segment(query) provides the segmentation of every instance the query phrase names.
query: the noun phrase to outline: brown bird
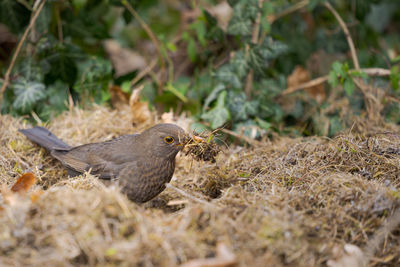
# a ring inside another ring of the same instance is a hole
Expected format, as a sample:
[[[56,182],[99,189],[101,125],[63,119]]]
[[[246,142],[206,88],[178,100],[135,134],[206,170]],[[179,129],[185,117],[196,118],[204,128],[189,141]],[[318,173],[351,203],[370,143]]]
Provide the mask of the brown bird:
[[[75,176],[87,171],[103,179],[117,179],[123,193],[127,195],[130,200],[137,202],[146,202],[161,193],[165,188],[165,184],[171,180],[175,167],[175,158],[178,152],[181,151],[190,138],[194,138],[201,141],[200,137],[192,136],[176,125],[172,124],[158,124],[144,131],[140,134],[126,135],[104,142],[86,144],[81,146],[71,147],[58,138],[47,129],[39,126],[29,129],[19,129],[27,138],[48,150],[52,156],[60,161],[67,168],[69,176]]]

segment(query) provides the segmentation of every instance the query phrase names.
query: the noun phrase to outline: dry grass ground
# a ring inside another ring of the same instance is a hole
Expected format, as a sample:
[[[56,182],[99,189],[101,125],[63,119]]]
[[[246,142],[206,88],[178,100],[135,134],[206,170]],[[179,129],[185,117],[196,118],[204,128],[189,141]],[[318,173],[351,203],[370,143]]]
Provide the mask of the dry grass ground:
[[[178,156],[176,171],[171,186],[154,201],[140,206],[131,202],[114,187],[107,187],[89,174],[69,179],[60,164],[16,131],[27,126],[22,120],[0,115],[0,180],[2,187],[0,218],[0,265],[44,265],[173,266],[189,262],[193,266],[201,266],[189,260],[215,257],[217,244],[222,244],[235,255],[233,262],[240,266],[312,266],[340,264],[346,243],[355,245],[363,251],[360,258],[370,265],[393,266],[400,264],[400,230],[396,211],[400,206],[400,127],[386,126],[376,129],[359,123],[350,131],[331,139],[319,137],[293,139],[276,137],[274,141],[265,141],[256,148],[232,147],[221,152],[216,163],[194,161],[188,156]],[[88,111],[75,109],[53,120],[47,127],[62,139],[72,145],[105,140],[123,134],[137,132],[149,126],[142,124],[132,128],[129,110],[111,111],[101,106]],[[13,194],[8,190],[20,175],[28,171],[33,172],[39,180],[27,195]]]

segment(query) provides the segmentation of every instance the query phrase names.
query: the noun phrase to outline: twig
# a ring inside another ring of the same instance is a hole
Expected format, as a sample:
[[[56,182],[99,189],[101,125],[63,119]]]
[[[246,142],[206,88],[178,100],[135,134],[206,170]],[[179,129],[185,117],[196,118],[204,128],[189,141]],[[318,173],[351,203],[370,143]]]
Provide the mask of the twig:
[[[359,62],[358,59],[355,48],[354,43],[351,36],[347,26],[335,9],[332,6],[329,2],[325,2],[324,4],[332,13],[335,17],[339,23],[346,37],[351,53],[353,63],[356,70],[359,70],[360,68]]]
[[[253,146],[258,146],[262,143],[256,140],[243,135],[240,135],[230,130],[223,128],[219,129],[223,132],[233,136],[236,138],[244,140],[244,141]]]
[[[259,35],[261,16],[261,11],[259,11],[256,18],[252,34],[252,38],[251,42],[254,44],[257,44],[259,39]],[[245,86],[245,95],[246,93],[248,99],[250,99],[251,95],[251,91],[253,83],[254,75],[254,70],[250,69],[249,73],[247,74]],[[263,0],[258,0],[258,5],[260,9],[262,8]],[[248,44],[246,47],[246,54],[248,54],[249,48]]]
[[[136,77],[131,80],[130,86],[133,87],[138,81],[151,72],[156,65],[157,61],[157,59],[153,59],[147,67],[138,73],[138,75],[136,75]]]
[[[279,13],[270,15],[267,17],[267,21],[270,23],[272,23],[277,20],[298,10],[308,5],[309,1],[310,0],[303,0],[286,9]]]
[[[56,3],[55,9],[55,13],[57,25],[58,36],[60,44],[61,43],[65,42],[64,41],[63,37],[62,22],[60,14],[60,4],[58,3]]]
[[[171,189],[188,198],[196,202],[207,205],[211,205],[210,203],[202,199],[200,199],[188,193],[183,190],[172,185],[168,183],[167,182],[166,187]]]
[[[165,77],[165,62],[164,57],[161,50],[161,45],[159,41],[151,29],[146,23],[133,8],[129,3],[127,0],[121,0],[122,3],[138,22],[148,35],[152,41],[157,51],[160,63],[161,75],[160,82],[158,86],[158,90],[157,91],[158,95],[161,95],[163,90]]]
[[[323,83],[327,81],[329,77],[330,76],[327,75],[320,77],[307,82],[296,86],[286,88],[285,90],[281,92],[281,96],[290,94],[292,93],[303,89],[312,87]],[[366,68],[364,69],[359,69],[358,71],[365,73],[370,76],[389,76],[391,72],[389,70],[381,68]],[[356,71],[355,69],[349,71],[349,72]]]
[[[38,7],[31,19],[29,24],[20,40],[14,53],[10,64],[7,70],[5,75],[4,82],[0,90],[0,106],[1,106],[5,89],[6,89],[9,83],[10,75],[23,44],[26,39],[28,35],[28,34],[33,27],[36,21],[38,16],[43,8],[44,4],[45,4],[46,0],[43,0]]]
[[[18,0],[16,1],[20,3],[20,4],[24,5],[24,7],[28,9],[30,11],[32,11],[32,8],[26,0]]]
[[[16,153],[11,147],[10,145],[7,145],[7,147],[12,154],[18,159],[21,164],[22,165],[27,169],[31,169],[29,164],[27,163],[19,157]]]

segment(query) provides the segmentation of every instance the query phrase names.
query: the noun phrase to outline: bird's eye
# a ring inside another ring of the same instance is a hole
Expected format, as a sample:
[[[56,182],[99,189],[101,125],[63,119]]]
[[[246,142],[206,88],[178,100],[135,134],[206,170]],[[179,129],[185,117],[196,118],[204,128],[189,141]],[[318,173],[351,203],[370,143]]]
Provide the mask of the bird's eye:
[[[170,136],[166,136],[164,139],[164,141],[165,143],[170,144],[174,142],[174,138]]]

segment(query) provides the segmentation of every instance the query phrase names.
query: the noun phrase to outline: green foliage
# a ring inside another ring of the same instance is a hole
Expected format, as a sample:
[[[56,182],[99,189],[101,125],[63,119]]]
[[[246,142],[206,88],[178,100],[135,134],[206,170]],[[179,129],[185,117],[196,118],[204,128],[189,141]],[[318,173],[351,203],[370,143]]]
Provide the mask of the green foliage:
[[[46,97],[45,90],[45,85],[41,83],[37,82],[33,82],[27,81],[22,77],[13,83],[12,88],[15,94],[15,100],[13,106],[15,109],[23,112],[30,111],[37,101],[38,101]]]
[[[344,90],[348,96],[352,96],[354,89],[354,83],[349,72],[349,67],[347,63],[343,64],[337,61],[333,63],[331,72],[329,74],[329,82],[332,86],[333,87],[337,87],[339,84],[343,86]]]
[[[113,39],[126,47],[137,47],[148,46],[143,40],[149,41],[148,35],[125,7],[126,2],[132,5],[160,41],[160,49],[166,69],[165,73],[153,73],[139,82],[145,85],[141,95],[153,105],[161,104],[166,111],[171,109],[189,111],[197,121],[196,129],[226,127],[253,137],[258,137],[267,132],[334,135],[346,126],[346,117],[326,98],[319,100],[311,93],[301,90],[287,96],[282,96],[282,91],[288,87],[287,80],[297,66],[303,66],[313,78],[329,74],[329,85],[322,91],[329,96],[335,95],[337,102],[346,97],[350,104],[349,113],[361,114],[365,108],[364,97],[353,81],[356,76],[368,83],[374,82],[393,96],[399,96],[400,59],[398,55],[400,39],[398,23],[400,16],[400,2],[387,0],[349,1],[341,0],[330,2],[348,25],[357,50],[357,54],[362,68],[374,67],[391,68],[391,77],[370,79],[365,73],[354,71],[348,53],[348,43],[336,19],[323,4],[327,0],[311,0],[301,12],[293,8],[299,2],[284,0],[263,1],[261,7],[258,0],[227,0],[233,13],[224,28],[211,10],[215,1],[206,0],[207,6],[193,1],[188,5],[182,3],[165,1],[111,0],[74,0],[70,1],[47,1],[35,24],[34,31],[28,38],[12,72],[10,84],[5,92],[1,111],[18,115],[36,113],[44,120],[65,110],[70,98],[83,105],[93,103],[110,103],[109,85],[120,85],[122,92],[129,93],[131,89],[130,82],[138,73],[133,72],[117,79],[113,78],[113,70],[101,43],[107,39]],[[1,0],[0,5],[0,21],[20,38],[29,22],[33,1]],[[400,121],[399,108],[396,103],[392,103],[383,110],[386,119],[396,122]],[[187,11],[191,20],[181,21],[185,16]],[[159,90],[161,79],[163,87]],[[188,10],[189,6],[197,11]]]
[[[215,129],[216,128],[223,126],[230,118],[230,114],[228,110],[225,106],[226,97],[228,93],[224,90],[219,93],[217,101],[215,107],[214,107],[210,110],[209,111],[202,114],[202,119],[209,121],[210,121],[211,125],[211,127]]]
[[[397,66],[393,66],[391,69],[390,79],[393,90],[397,91],[399,88],[400,78],[400,74],[399,67]]]

